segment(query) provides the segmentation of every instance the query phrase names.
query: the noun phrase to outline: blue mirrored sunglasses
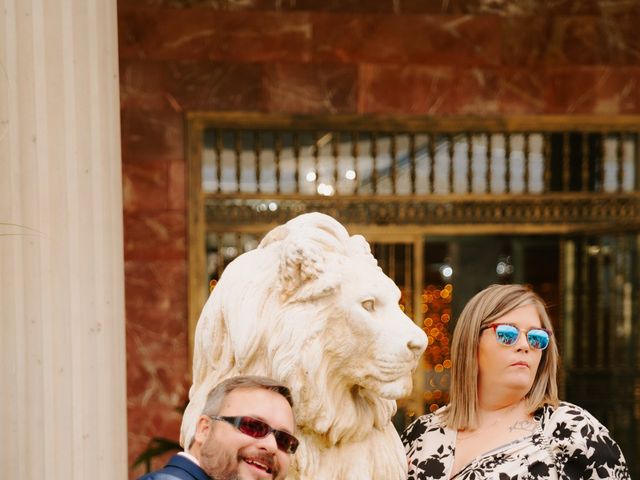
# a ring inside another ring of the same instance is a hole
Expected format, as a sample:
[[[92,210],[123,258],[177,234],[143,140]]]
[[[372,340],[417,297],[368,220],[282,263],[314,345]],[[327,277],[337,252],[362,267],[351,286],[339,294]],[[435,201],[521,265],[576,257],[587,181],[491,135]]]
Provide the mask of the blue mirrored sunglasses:
[[[543,328],[532,328],[528,330],[519,330],[515,325],[507,324],[495,323],[481,329],[481,332],[490,328],[494,330],[498,342],[504,345],[510,346],[515,344],[518,340],[521,332],[525,332],[527,340],[532,349],[543,350],[548,347],[552,333],[548,330]]]

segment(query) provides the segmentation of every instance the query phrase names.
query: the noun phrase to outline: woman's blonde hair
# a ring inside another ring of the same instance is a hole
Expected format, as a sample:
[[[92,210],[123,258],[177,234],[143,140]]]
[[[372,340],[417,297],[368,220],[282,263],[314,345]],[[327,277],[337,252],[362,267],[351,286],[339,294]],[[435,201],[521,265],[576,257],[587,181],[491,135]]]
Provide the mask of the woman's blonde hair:
[[[552,331],[552,325],[546,311],[544,301],[534,292],[524,285],[491,285],[474,296],[466,305],[457,322],[452,339],[451,352],[452,369],[451,374],[450,403],[444,413],[446,425],[457,430],[477,428],[478,388],[478,348],[481,329],[489,325],[497,319],[522,306],[532,305],[536,307],[543,328]],[[556,342],[552,334],[548,347],[542,353],[542,357],[532,387],[525,397],[529,412],[533,412],[544,404],[558,405],[558,397],[556,376],[559,356]]]

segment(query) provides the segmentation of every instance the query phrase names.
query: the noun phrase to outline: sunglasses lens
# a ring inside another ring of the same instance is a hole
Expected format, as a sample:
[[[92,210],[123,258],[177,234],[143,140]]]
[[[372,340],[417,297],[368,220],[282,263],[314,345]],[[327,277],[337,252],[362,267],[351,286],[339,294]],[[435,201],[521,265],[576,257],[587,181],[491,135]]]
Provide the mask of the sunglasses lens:
[[[511,345],[515,344],[518,339],[520,331],[516,327],[509,325],[504,324],[502,325],[498,325],[495,329],[496,337],[499,342],[505,345]]]
[[[271,429],[269,425],[259,420],[249,417],[242,417],[238,425],[238,430],[243,433],[254,438],[263,438],[273,431],[278,448],[284,452],[294,454],[300,442],[295,437],[286,432]]]
[[[528,332],[527,335],[528,342],[532,348],[542,350],[548,347],[549,341],[549,334],[543,330],[533,329]]]
[[[262,438],[266,436],[270,431],[270,427],[265,423],[255,419],[248,417],[243,417],[240,422],[238,426],[239,431],[245,434],[254,438]]]
[[[279,449],[287,453],[293,454],[296,450],[299,442],[296,438],[289,434],[285,432],[280,431],[276,431],[275,434],[276,442]]]

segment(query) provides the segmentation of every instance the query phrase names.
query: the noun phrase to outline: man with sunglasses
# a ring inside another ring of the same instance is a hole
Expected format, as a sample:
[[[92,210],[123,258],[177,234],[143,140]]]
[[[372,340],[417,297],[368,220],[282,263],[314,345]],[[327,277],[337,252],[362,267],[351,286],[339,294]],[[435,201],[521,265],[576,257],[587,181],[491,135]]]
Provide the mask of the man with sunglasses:
[[[288,388],[266,377],[250,376],[238,376],[225,380],[212,389],[208,396],[202,415],[198,418],[194,440],[187,450],[174,456],[163,469],[143,476],[138,480],[258,480],[264,479],[277,480],[284,479],[288,472],[291,455],[295,453],[299,442],[293,435],[295,423],[292,408],[292,398]]]

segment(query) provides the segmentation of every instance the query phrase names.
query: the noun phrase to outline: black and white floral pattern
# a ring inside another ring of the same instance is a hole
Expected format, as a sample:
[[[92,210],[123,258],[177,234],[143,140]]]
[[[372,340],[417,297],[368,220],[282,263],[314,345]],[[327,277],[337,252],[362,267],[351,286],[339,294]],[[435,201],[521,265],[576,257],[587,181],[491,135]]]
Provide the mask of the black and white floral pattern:
[[[444,408],[419,418],[406,429],[402,436],[409,461],[409,480],[451,479],[460,480],[480,480],[489,479],[506,480],[579,479],[631,479],[621,450],[609,435],[608,430],[586,410],[566,402],[561,402],[557,409],[547,405],[537,411],[534,416],[539,426],[533,434],[489,451],[477,457],[451,478],[451,471],[453,466],[457,432],[444,426],[441,414]]]

